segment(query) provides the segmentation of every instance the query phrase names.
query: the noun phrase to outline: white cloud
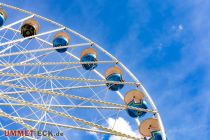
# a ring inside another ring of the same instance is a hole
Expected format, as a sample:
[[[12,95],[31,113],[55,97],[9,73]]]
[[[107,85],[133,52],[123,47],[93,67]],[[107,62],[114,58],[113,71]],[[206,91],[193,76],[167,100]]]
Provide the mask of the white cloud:
[[[138,131],[132,129],[131,125],[124,119],[125,118],[120,117],[118,119],[108,118],[107,123],[108,121],[108,127],[110,128],[114,128],[112,129],[129,135],[137,137],[135,136],[139,136]],[[124,139],[120,137],[115,136],[111,136],[110,139],[111,140],[127,140],[127,138]]]
[[[173,25],[171,28],[176,31],[182,31],[184,28],[182,24],[178,24],[180,25]]]
[[[95,136],[96,140],[102,140],[102,136],[101,138],[96,132],[87,132],[90,134],[94,136]],[[93,128],[93,127],[90,129],[97,130],[99,130],[97,128]]]
[[[179,30],[183,30],[183,26],[181,24],[179,25],[178,26]]]
[[[128,121],[127,122],[124,118],[120,117],[116,119],[116,120],[112,118],[108,118],[107,121],[108,125],[107,127],[111,129],[115,130],[119,132],[121,132],[125,134],[127,134],[131,136],[138,137],[140,136],[138,130],[133,130],[131,126]],[[129,140],[128,138],[124,138],[112,135],[109,138],[109,140]],[[104,138],[100,136],[97,133],[93,132],[87,132],[90,134],[96,137],[97,140],[101,140]]]

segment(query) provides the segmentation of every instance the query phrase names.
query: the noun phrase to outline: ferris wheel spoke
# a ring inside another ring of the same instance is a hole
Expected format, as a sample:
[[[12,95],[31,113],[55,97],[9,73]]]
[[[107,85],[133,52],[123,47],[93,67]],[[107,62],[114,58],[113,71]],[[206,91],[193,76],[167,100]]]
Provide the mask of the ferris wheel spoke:
[[[54,120],[52,119],[57,117],[57,115],[51,117],[48,115],[49,116],[51,121],[52,121]],[[114,114],[106,116],[106,120],[107,119],[113,115],[117,114],[115,112]],[[104,119],[98,119],[98,120],[94,122],[97,123],[103,120]],[[26,115],[25,117],[29,117],[33,114],[28,114],[30,115]],[[85,102],[81,103],[79,104],[81,105],[85,103]],[[11,123],[12,124],[7,124],[9,125],[13,124]],[[70,110],[69,108],[68,110]],[[47,120],[47,119],[46,118],[46,120]]]
[[[30,111],[34,114],[35,117],[36,115],[36,118],[40,118],[39,117],[34,111],[31,107],[29,107]],[[17,111],[14,107],[15,106],[11,106],[15,113],[20,117],[18,112]],[[33,100],[37,102],[35,103],[40,103],[35,99],[37,98],[35,98],[30,94],[32,93],[28,93],[33,99]],[[25,99],[20,95],[22,94],[17,94],[20,99]],[[17,93],[17,89],[13,89],[16,91]],[[39,94],[40,96],[42,95],[40,94]],[[41,100],[43,100],[42,97]],[[1,97],[0,96],[0,98],[1,98]]]
[[[23,51],[19,52],[9,53],[0,54],[0,57],[3,57],[16,55],[25,54],[39,52],[48,51],[52,50],[56,50],[58,48],[55,47],[52,47],[48,48],[38,49]],[[63,46],[59,47],[59,49],[66,48],[72,48],[84,46],[88,46],[92,44],[89,43],[82,43],[78,44],[66,46]]]
[[[19,114],[13,106],[11,106],[15,113],[20,117]],[[34,111],[30,106],[29,108],[34,114],[37,118],[39,118],[34,112]],[[18,93],[18,97],[22,99],[24,98],[19,94]],[[35,102],[37,100],[29,93],[29,95],[33,98],[34,98]],[[15,88],[14,90],[17,92],[17,90]],[[8,100],[7,99],[7,101],[8,101]],[[37,101],[37,103],[38,103],[38,102]]]
[[[83,108],[90,109],[100,109],[115,110],[123,110],[132,109],[140,111],[148,112],[152,113],[156,113],[156,111],[153,111],[148,109],[144,109],[133,107],[126,106],[120,107],[116,107],[100,106],[88,106],[72,105],[49,105],[45,104],[44,106],[52,108],[80,108],[85,109]],[[25,106],[21,104],[7,103],[0,103],[0,106]],[[44,104],[35,104],[33,105],[41,106]]]
[[[40,75],[45,75],[45,74],[53,74],[53,73],[62,72],[67,70],[72,70],[72,69],[81,68],[82,66],[74,66],[75,67],[63,68],[63,69],[59,69],[59,70],[53,70],[48,72],[43,72],[43,73],[40,73]],[[13,82],[13,81],[17,81],[18,80],[24,79],[24,77],[21,77],[21,78],[15,78],[15,79],[7,80],[3,82]],[[65,89],[65,88],[57,88],[57,91],[58,89]],[[55,91],[56,89],[54,88]],[[36,68],[34,67],[34,68]],[[66,89],[67,89],[67,88]]]
[[[7,44],[12,44],[25,41],[25,40],[40,36],[46,35],[49,34],[60,31],[65,29],[64,26],[63,28],[59,28],[54,30],[48,31],[35,35],[23,38],[21,38],[19,39],[6,42],[0,44],[0,46],[9,45]]]
[[[37,118],[39,118],[36,114],[36,112],[35,114],[33,109],[29,107],[29,108],[34,114]],[[35,98],[29,93],[30,96],[38,103],[36,99],[37,98]],[[18,95],[22,100],[23,98],[19,93]],[[15,114],[18,114],[16,111],[12,105],[13,110],[17,113]],[[18,71],[12,68],[15,72],[19,72]],[[24,81],[26,85],[28,85],[29,86],[27,82]],[[42,98],[41,98],[43,102],[44,102]],[[22,85],[19,81],[18,82]],[[30,80],[29,83],[31,83]],[[15,91],[17,91],[16,88]],[[40,94],[39,94],[40,96],[42,95]],[[33,84],[32,83],[32,85],[33,85]],[[18,115],[18,116],[19,116],[20,115]]]
[[[70,114],[64,109],[66,108],[61,107],[60,110],[61,110],[66,114]],[[78,126],[79,126],[78,122],[74,120],[73,119],[74,124]],[[55,97],[54,99],[57,104],[61,104],[60,103]],[[51,117],[48,115],[50,119],[54,122],[56,122],[52,119],[51,118]],[[50,106],[48,106],[48,109],[50,109]],[[73,102],[70,103],[75,104]],[[57,127],[60,129],[58,126]],[[57,113],[56,115],[58,115]]]
[[[0,41],[1,42],[4,38],[5,40],[5,36],[8,31],[8,29],[6,29],[3,34],[2,36],[1,34]],[[8,38],[8,40],[9,40],[9,39]]]
[[[90,86],[89,88],[92,92],[97,98],[97,99],[101,100],[101,99]],[[103,119],[105,120],[105,115],[104,117],[103,113],[101,113],[101,111],[97,108],[95,108],[96,110]],[[81,71],[77,69],[77,70],[83,79],[84,78],[86,77],[80,72]],[[87,78],[90,78],[91,73],[90,72]],[[90,84],[87,82],[84,83],[88,86]],[[95,106],[95,104],[91,102],[92,106]]]
[[[16,76],[27,78],[34,78],[47,79],[54,80],[52,79],[60,80],[75,81],[85,82],[96,83],[103,83],[118,84],[126,84],[136,86],[140,85],[138,84],[140,83],[130,82],[119,82],[111,81],[101,80],[93,79],[79,78],[69,77],[53,76],[48,76],[36,74],[37,75],[28,74],[12,73],[8,73],[0,72],[0,75],[5,76],[17,77]]]
[[[103,87],[107,85],[105,84],[98,84],[96,85],[81,86],[73,86],[65,87],[57,88],[53,88],[43,89],[49,91],[64,90],[78,89],[83,88],[87,88],[91,87],[94,88],[99,87]],[[19,94],[29,92],[27,91],[19,91],[15,92],[6,92],[3,94]],[[7,81],[3,81],[6,83],[6,82],[10,82],[8,79]],[[18,80],[20,79],[16,79],[14,80]]]
[[[18,92],[17,90],[16,92]],[[13,70],[13,67],[12,68]],[[29,82],[30,82],[30,81],[29,80]],[[31,94],[30,93],[30,95],[31,95]],[[41,96],[41,95],[40,94],[40,96]],[[33,96],[32,95],[32,97],[33,97]],[[35,99],[35,101],[36,101],[36,100]]]
[[[35,112],[25,115],[24,117],[32,117],[30,116],[34,115],[34,113],[36,113],[40,112],[40,110],[36,110]],[[7,124],[6,123],[5,127],[8,127],[16,123],[14,122],[12,122]],[[16,109],[16,111],[18,111],[25,108],[24,104],[23,106]],[[9,115],[13,115],[15,113],[13,112]],[[39,97],[39,99],[40,99],[40,98]],[[32,101],[32,103],[33,103],[33,102]]]
[[[19,103],[22,104],[26,105],[27,106],[33,107],[44,111],[58,115],[69,119],[74,120],[78,122],[80,122],[93,127],[96,128],[100,129],[105,131],[112,132],[116,135],[129,138],[136,140],[139,140],[139,138],[131,136],[130,135],[119,132],[106,127],[93,123],[83,119],[75,117],[75,116],[70,115],[60,112],[59,112],[55,110],[49,109],[45,107],[32,104],[32,103],[24,101],[25,100],[20,100],[10,96],[5,95],[1,95],[1,98],[5,98]],[[21,123],[22,125],[22,122],[25,124],[22,120]],[[2,114],[4,115],[3,112]],[[13,117],[12,119],[14,119]]]
[[[55,124],[54,126],[61,132],[61,127],[60,127],[56,125],[57,124],[52,118],[49,114],[45,114],[48,116],[49,120],[50,120],[52,121],[50,122]],[[64,135],[65,140],[68,140],[68,138]],[[45,127],[48,125],[45,123],[44,126]],[[47,121],[47,118],[44,120]],[[74,120],[75,124],[78,124],[75,122]],[[43,128],[43,130],[44,130],[44,129]]]
[[[45,121],[41,121],[27,118],[21,118],[22,120],[30,122],[35,122],[41,124],[49,125],[52,126],[61,127],[69,129],[73,129],[86,131],[93,132],[101,134],[105,134],[114,135],[118,136],[116,133],[112,133],[112,131],[109,132],[97,130],[98,129],[87,129],[89,128],[75,126],[62,124],[50,122]],[[13,118],[19,119],[19,117],[17,117],[13,116]],[[3,130],[5,130],[4,128]],[[122,135],[118,135],[120,136]]]
[[[58,116],[56,115],[52,117],[48,114],[47,115],[50,119],[53,123],[55,121],[52,119]],[[74,121],[76,125],[80,126],[77,124],[78,123]],[[85,103],[86,101],[84,103],[84,100],[81,104]],[[59,126],[58,128],[57,126],[58,130],[60,130]],[[66,139],[67,139],[65,135],[64,137]],[[58,102],[57,99],[56,102]],[[64,112],[66,112],[65,109]],[[70,101],[71,103],[71,100]],[[73,104],[73,103],[72,102],[72,104]],[[45,105],[46,107],[46,104]],[[49,107],[49,106],[48,105],[48,107]],[[62,109],[63,109],[63,108],[62,107]],[[67,112],[67,114],[68,114],[68,113]]]
[[[73,54],[69,52],[67,52],[65,53],[74,59],[78,61],[80,60],[78,57]],[[105,116],[100,112],[101,111],[96,108],[98,113],[99,113],[102,118],[102,120],[103,120],[107,121]],[[106,79],[102,76],[104,75],[101,75],[98,71],[95,70],[93,71],[101,77],[99,78]],[[91,88],[91,90],[97,98],[101,100],[99,96],[97,96],[97,94],[93,91],[92,87],[89,87],[90,90]],[[81,76],[84,78],[84,75],[78,70]],[[87,86],[88,85],[90,84],[86,82]],[[92,104],[94,105],[93,102]]]
[[[3,131],[4,132],[8,130],[6,129],[5,128],[0,121],[0,131]],[[11,140],[9,139],[11,138],[7,137],[6,136],[7,140]],[[5,136],[3,135],[1,136],[0,137]]]
[[[89,128],[75,126],[62,124],[49,122],[44,121],[40,121],[39,123],[44,124],[55,126],[62,127],[69,129],[74,129],[86,131],[98,133],[103,134],[115,134],[111,132],[101,131],[94,129],[87,129]],[[22,118],[23,120],[31,122],[37,122],[37,120],[30,119],[26,118]]]
[[[45,73],[50,76],[51,76],[51,74],[43,65],[43,67],[46,72]],[[61,104],[55,99],[57,98],[53,99],[59,104]],[[76,122],[73,120],[74,121],[76,125],[78,125],[77,122]],[[53,84],[54,84],[51,80],[49,81]],[[62,108],[64,112],[68,113],[63,109],[63,108]],[[71,101],[69,102],[72,102],[73,105],[73,102],[69,99],[67,99]],[[48,114],[47,115],[50,117]],[[61,84],[60,82],[59,84]],[[41,44],[41,46],[42,46],[42,45]],[[39,60],[39,62],[40,62],[40,61]],[[51,89],[52,89],[52,88],[51,87]],[[52,98],[53,98],[53,97],[52,96]],[[52,121],[53,121],[53,120],[52,119]],[[59,129],[59,128],[58,127],[58,129]]]
[[[10,115],[5,112],[4,113],[1,109],[0,112],[0,116],[3,117],[7,118],[22,126],[26,128],[28,130],[37,130],[30,125],[25,123],[22,119],[23,118],[17,117],[15,117]],[[28,137],[29,138],[33,139],[34,140],[34,138]]]
[[[17,66],[41,66],[56,65],[70,65],[81,64],[79,65],[86,64],[112,64],[113,62],[113,64],[116,62],[112,61],[101,61],[93,62],[89,61],[91,62],[48,62],[32,63],[10,63],[0,64],[0,66],[14,66],[12,67]]]
[[[34,98],[33,95],[32,98]],[[36,60],[37,60],[37,59],[36,58]],[[30,81],[29,80],[29,82],[30,82]],[[30,95],[31,95],[31,94],[30,93]]]
[[[24,86],[20,86],[12,84],[1,82],[0,81],[0,85],[5,86],[11,87],[14,88],[22,89],[28,92],[35,92],[48,94],[52,95],[61,96],[72,99],[84,100],[85,101],[98,103],[103,104],[115,106],[122,107],[123,105],[118,104],[110,102],[107,102],[99,100],[92,99],[79,96],[72,95],[70,94],[66,94],[58,92],[43,90],[35,88],[26,87]],[[3,96],[3,93],[2,94]]]
[[[58,117],[58,115],[51,116],[48,114],[47,114],[49,117],[50,118],[45,120],[45,121],[50,120],[53,122],[55,121],[53,119]],[[82,103],[78,104],[79,105],[85,104],[87,101],[83,101]],[[72,109],[67,109],[67,111],[71,110]],[[97,122],[99,122],[101,120],[99,119]],[[86,125],[81,125],[84,126]],[[59,128],[58,125],[57,127]],[[28,116],[30,116],[29,114]],[[110,116],[111,116],[111,115],[110,114]],[[26,117],[27,117],[27,116],[26,115]]]
[[[77,86],[80,82],[75,83],[77,84],[71,85],[76,81],[73,81],[72,84],[68,84],[72,86],[70,87],[74,87]],[[75,103],[71,100],[73,99],[67,98],[67,100],[71,103],[73,104],[71,105],[75,105]],[[65,88],[66,87],[62,85],[61,82],[60,82],[56,80],[59,84],[61,87],[61,88]],[[62,106],[62,110],[66,113],[68,114],[68,113]],[[79,125],[74,119],[73,121],[78,127]],[[62,60],[65,61],[64,57],[61,57]],[[72,52],[74,48],[69,51],[70,52]],[[56,101],[58,104],[60,103],[56,100]],[[61,90],[58,91],[63,92]],[[84,74],[87,72],[82,73]],[[66,88],[65,92],[67,90]],[[84,101],[81,103],[82,104]],[[81,77],[80,75],[79,77]],[[77,69],[76,68],[76,70],[77,70]],[[58,89],[58,88],[57,87],[57,89]]]
[[[37,37],[33,37],[36,39],[42,42],[43,43],[44,43],[50,46],[53,46],[53,44],[47,41],[36,36]],[[14,31],[18,33],[22,33],[20,31],[10,27],[6,28],[13,31]]]
[[[101,109],[116,110],[125,110],[130,109],[140,111],[147,112],[153,114],[159,113],[155,110],[152,110],[148,109],[138,108],[130,106],[121,105],[119,104],[115,104],[110,102],[106,102],[104,100],[103,103],[101,104],[111,105],[115,107],[101,106],[88,106],[72,105],[51,105],[45,104],[43,105],[47,107],[58,108],[80,108],[95,109]],[[10,103],[0,103],[0,106],[23,106],[25,105]],[[94,103],[94,102],[97,103],[101,102],[103,101],[98,100],[91,101]],[[44,104],[33,104],[36,105],[40,105],[40,106]],[[6,94],[1,94],[4,95],[9,95],[5,93]],[[16,94],[18,94],[17,92]]]
[[[43,81],[41,79],[41,81],[39,83]],[[44,72],[47,73],[49,72]]]
[[[4,49],[0,51],[0,55],[1,54],[10,49],[11,51],[11,48],[15,46],[15,44],[8,44]],[[0,38],[8,41],[13,40],[16,36],[17,38],[17,32],[15,32],[13,36],[12,36],[10,40],[4,37],[5,35],[5,34]],[[5,31],[5,33],[6,33],[6,32]]]
[[[88,100],[84,100],[84,101],[76,105],[73,103],[71,104],[75,106],[80,106],[86,103],[87,101]],[[71,108],[69,109],[66,110],[69,111],[73,109],[74,108]],[[97,93],[100,94],[100,92],[104,91],[102,90]],[[95,95],[91,97],[89,98],[92,99]],[[76,84],[72,86],[75,86],[79,83]],[[72,102],[71,99],[70,102]],[[67,99],[69,99],[68,97]],[[68,115],[68,112],[67,113]],[[56,116],[55,115],[55,117],[56,117]],[[53,116],[53,118],[54,118],[54,117]]]
[[[69,90],[76,89],[87,88],[91,87],[92,88],[100,87],[104,87],[107,85],[105,84],[94,84],[96,85],[91,85],[77,86],[73,86],[58,88],[53,88],[54,91],[55,90]],[[52,89],[45,89],[48,90],[52,90]]]
[[[34,17],[34,15],[31,15],[27,17],[19,20],[17,21],[2,27],[1,29],[0,27],[0,31],[15,25],[23,22]]]
[[[34,38],[42,42],[43,43],[47,44],[48,45],[53,46],[52,43],[50,43],[47,41],[38,37],[36,37]],[[22,33],[20,31],[10,27],[6,28],[17,33]],[[20,47],[22,47],[18,44],[14,44],[17,45]],[[40,44],[40,46],[43,46],[43,44]],[[50,33],[48,36],[49,38]],[[5,39],[6,39],[6,38],[5,37]]]
[[[70,57],[74,58],[75,60],[81,60],[78,57],[73,54],[69,52],[66,52]],[[94,70],[94,71],[100,78],[105,79],[103,75],[101,75],[101,73],[98,72],[97,70]],[[99,113],[102,116],[103,120],[105,120],[105,118],[101,112],[97,110]],[[118,63],[118,60],[112,58],[113,60],[116,61],[116,63]],[[95,95],[97,96],[97,94],[94,92]],[[139,83],[137,84],[138,87],[138,84],[141,84]],[[120,95],[118,91],[118,94]],[[153,112],[152,110],[151,112]],[[150,111],[147,111],[150,112]],[[118,113],[120,113],[118,112]],[[94,43],[93,43],[94,44]],[[90,88],[91,88],[91,87]],[[92,90],[92,89],[91,89]],[[128,107],[127,107],[128,108]]]
[[[0,85],[7,86],[15,88],[18,88],[26,90],[28,92],[39,92],[52,95],[61,96],[72,99],[85,100],[83,101],[94,102],[104,104],[116,106],[122,106],[122,105],[109,102],[102,101],[98,100],[92,99],[87,98],[73,95],[70,95],[62,93],[50,91],[44,90],[42,90],[34,88],[19,86],[11,84],[5,83],[0,83]],[[2,94],[3,96],[3,93]]]
[[[59,107],[66,108],[80,108],[93,109],[97,109],[95,108],[100,109],[116,110],[124,110],[128,108],[124,107],[114,107],[100,106],[86,106],[72,105],[54,105],[50,104],[52,105],[47,105],[45,104],[44,106],[52,108],[61,108]],[[25,106],[21,104],[7,103],[0,103],[0,106]],[[40,106],[44,105],[42,104],[36,104],[34,105]],[[6,95],[5,93],[4,95]]]
[[[3,117],[7,118],[22,126],[28,130],[33,130],[37,131],[38,130],[34,127],[33,127],[30,125],[24,122],[25,121],[21,118],[23,117],[16,117],[12,116],[9,114],[8,114],[5,112],[1,110],[0,111],[0,116]],[[51,136],[44,136],[51,140],[56,140]]]
[[[53,52],[52,50],[51,52],[45,53],[38,56],[27,59],[21,62],[18,63],[24,63],[32,61],[41,57],[46,56]],[[3,71],[7,69],[13,67],[11,66],[7,66],[7,67],[0,69],[0,71]]]
[[[26,59],[30,61],[32,60],[35,60],[39,62],[40,62],[38,59],[38,57],[36,57],[33,55],[32,54],[33,58],[32,56],[33,59]],[[48,55],[50,53],[52,52],[50,52],[47,54],[44,54],[39,56],[44,56]],[[12,69],[14,68],[12,67],[11,67]],[[33,69],[29,70],[32,71],[32,70]],[[30,80],[29,82],[31,83]],[[23,49],[25,49],[24,47]],[[23,62],[23,61],[22,60],[22,62]],[[33,84],[32,83],[32,85],[33,85]]]

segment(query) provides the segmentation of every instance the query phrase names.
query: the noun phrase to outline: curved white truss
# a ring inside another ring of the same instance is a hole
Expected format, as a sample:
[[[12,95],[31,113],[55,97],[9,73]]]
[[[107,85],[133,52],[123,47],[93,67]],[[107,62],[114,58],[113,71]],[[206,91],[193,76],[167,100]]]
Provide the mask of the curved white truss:
[[[59,28],[41,33],[31,37],[22,38],[10,41],[6,38],[8,41],[0,44],[0,47],[7,45],[11,48],[14,44],[18,45],[17,43],[31,38],[35,38],[40,41],[50,46],[53,44],[49,42],[38,37],[60,31],[65,30],[77,36],[88,43],[83,43],[62,47],[60,48],[65,48],[69,47],[73,48],[85,46],[89,45],[94,46],[110,58],[111,58],[111,61],[99,61],[96,63],[105,64],[110,63],[114,63],[119,66],[132,78],[134,82],[122,82],[125,84],[132,85],[141,90],[145,95],[147,100],[152,108],[151,110],[147,109],[147,110],[130,107],[123,105],[118,104],[99,100],[91,99],[78,96],[62,94],[62,92],[56,92],[57,89],[58,91],[73,88],[84,88],[104,86],[107,82],[102,74],[96,70],[92,70],[103,80],[87,79],[83,77],[80,78],[70,77],[48,76],[44,74],[55,73],[61,71],[65,71],[67,68],[63,69],[54,71],[48,71],[45,73],[40,73],[36,75],[24,74],[19,72],[15,73],[7,73],[3,71],[6,69],[11,68],[19,66],[33,66],[58,65],[60,64],[65,65],[78,64],[82,64],[82,62],[78,62],[79,58],[71,53],[67,52],[65,53],[77,61],[73,62],[54,62],[46,63],[40,62],[34,63],[30,63],[30,61],[35,60],[39,57],[42,57],[42,55],[24,61],[19,63],[1,63],[0,66],[5,67],[5,68],[0,69],[0,75],[8,76],[13,77],[20,77],[18,78],[5,80],[0,83],[0,85],[9,87],[13,87],[18,88],[24,90],[22,91],[9,92],[1,94],[1,98],[4,98],[6,100],[11,100],[17,102],[16,104],[12,104],[12,106],[27,106],[32,107],[61,116],[72,119],[76,121],[80,122],[93,127],[101,130],[92,129],[88,129],[83,127],[60,124],[38,120],[23,118],[22,117],[22,122],[14,121],[17,123],[21,124],[27,128],[33,126],[29,126],[23,122],[24,121],[29,122],[33,122],[57,126],[62,127],[71,128],[105,134],[110,134],[118,136],[125,137],[133,139],[142,139],[142,137],[139,138],[128,135],[85,120],[66,114],[66,112],[62,113],[52,109],[57,108],[85,108],[92,109],[90,108],[120,110],[124,110],[128,108],[149,112],[155,115],[153,117],[158,119],[161,129],[163,140],[166,140],[165,132],[160,115],[152,99],[146,90],[136,77],[124,65],[108,52],[96,43],[73,30],[62,25],[56,22],[41,16],[25,10],[12,6],[6,4],[0,3],[0,6],[9,8],[28,14],[28,16],[22,19],[2,27],[0,31],[5,30],[10,30],[19,33],[21,32],[11,27],[26,20],[35,17],[55,25]],[[14,98],[9,95],[14,94],[23,94],[31,91],[54,95],[59,96],[63,96],[67,98],[73,98],[81,100],[86,101],[103,104],[110,105],[105,107],[101,106],[94,106],[74,105],[68,106],[70,105],[50,105],[51,108],[38,104],[31,103],[21,99]],[[58,89],[54,88],[53,91],[48,90],[44,89],[38,89],[15,85],[8,82],[19,81],[17,80],[25,78],[41,78],[45,79],[68,80],[84,82],[93,82],[92,85],[57,88]],[[0,52],[0,57],[5,57],[18,55],[36,53],[34,52],[52,51],[56,49],[52,47],[47,48],[46,47],[42,49],[28,50],[16,52],[4,53],[8,48],[5,49]],[[0,110],[0,116],[9,118],[13,120],[17,120],[21,118],[12,116]],[[122,100],[124,99],[123,95],[118,91],[115,93],[117,93]],[[11,106],[11,104],[2,103],[0,106]],[[137,119],[136,119],[138,126],[141,122]],[[98,82],[101,84],[94,84],[94,82]],[[2,127],[1,130],[5,130]],[[74,67],[79,67],[78,65]]]

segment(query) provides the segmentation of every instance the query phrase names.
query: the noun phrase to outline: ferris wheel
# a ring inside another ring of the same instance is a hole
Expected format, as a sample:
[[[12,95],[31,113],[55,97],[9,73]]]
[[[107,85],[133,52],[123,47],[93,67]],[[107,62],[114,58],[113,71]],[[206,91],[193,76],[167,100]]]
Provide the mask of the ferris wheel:
[[[122,63],[103,48],[91,40],[73,30],[58,23],[36,14],[16,7],[1,3],[0,12],[0,131],[0,139],[60,139],[64,140],[73,139],[77,137],[83,138],[93,135],[100,139],[109,139],[113,138],[121,140],[166,140],[165,130],[159,113],[152,99],[143,86],[139,81]],[[121,124],[117,122],[120,118],[129,123],[136,132],[132,133],[120,130]],[[63,136],[53,135],[38,135],[37,132],[42,132],[46,130],[50,130],[54,132],[62,132]],[[34,132],[31,136],[29,132]],[[25,135],[26,129],[28,134]]]

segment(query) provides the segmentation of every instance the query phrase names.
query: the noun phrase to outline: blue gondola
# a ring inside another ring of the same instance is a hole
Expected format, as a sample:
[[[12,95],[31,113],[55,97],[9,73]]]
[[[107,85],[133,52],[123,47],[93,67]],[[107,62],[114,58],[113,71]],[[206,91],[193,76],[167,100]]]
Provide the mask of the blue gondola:
[[[160,126],[158,120],[155,118],[149,118],[141,122],[140,126],[139,127],[139,131],[141,134],[142,135],[143,135],[145,140],[162,140],[162,136],[160,130]]]
[[[53,40],[53,47],[58,47],[58,48],[62,46],[68,46],[70,41],[70,38],[68,34],[64,32],[58,32],[55,36]],[[67,48],[62,48],[60,49],[56,49],[57,52],[62,53],[66,52],[67,50]]]
[[[6,12],[2,9],[0,9],[0,27],[2,27],[5,22],[7,18],[7,16]]]
[[[153,131],[151,132],[152,136],[149,140],[162,140],[162,136],[160,131]]]
[[[129,106],[138,108],[147,109],[148,108],[147,105],[146,101],[142,100],[139,102],[135,102],[134,100],[132,101],[127,105]],[[127,111],[129,115],[130,116],[134,118],[139,117],[141,117],[145,115],[147,113],[145,112],[132,109],[127,109]]]
[[[109,68],[106,72],[105,77],[106,75],[106,79],[107,81],[116,82],[124,82],[124,81],[122,77],[122,71],[117,67],[113,67]],[[116,84],[112,83],[108,83],[106,84],[109,89],[113,91],[117,91],[123,88],[124,86],[124,84]]]
[[[126,93],[125,98],[124,96],[124,101],[127,106],[139,108],[146,109],[148,108],[147,105],[146,101],[142,100],[144,99],[144,93],[138,90],[134,89],[135,90],[132,90]],[[134,118],[139,117],[141,117],[145,115],[146,113],[146,112],[133,109],[127,109],[127,111],[129,115],[130,116]]]
[[[92,48],[86,48],[88,49],[84,49],[81,53],[80,58],[80,62],[97,62],[97,52]],[[97,63],[91,63],[87,64],[82,64],[82,67],[86,70],[92,70],[96,68],[97,67]]]
[[[95,55],[91,54],[89,54],[85,55],[85,56],[81,58],[81,62],[96,62],[97,60]],[[83,68],[87,70],[92,70],[97,67],[97,63],[92,63],[94,64],[82,64]]]

